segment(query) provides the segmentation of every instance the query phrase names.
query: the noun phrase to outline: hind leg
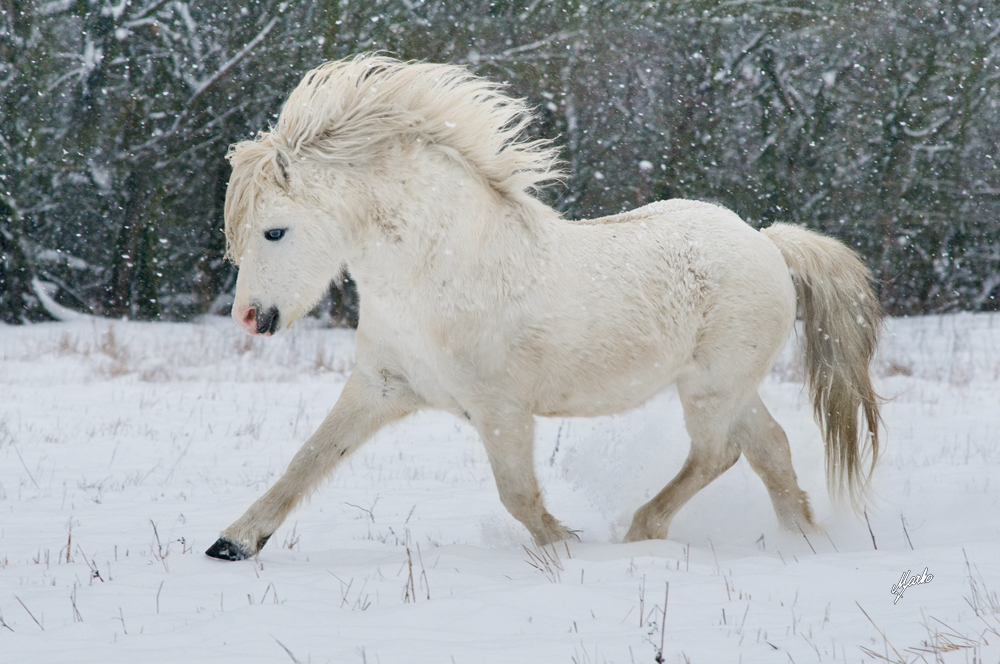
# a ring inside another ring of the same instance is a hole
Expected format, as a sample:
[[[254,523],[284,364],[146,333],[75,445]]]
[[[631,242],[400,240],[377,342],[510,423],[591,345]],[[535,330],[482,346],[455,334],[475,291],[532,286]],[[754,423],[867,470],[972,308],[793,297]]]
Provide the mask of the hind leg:
[[[808,530],[814,527],[812,513],[807,495],[798,485],[796,475],[792,466],[788,440],[784,431],[772,417],[758,395],[754,395],[734,422],[731,431],[731,440],[745,455],[754,471],[761,477],[769,493],[780,524],[784,528],[792,530],[799,529]]]
[[[624,541],[629,542],[650,539],[665,539],[672,519],[678,510],[699,491],[732,466],[740,457],[740,448],[733,444],[729,435],[730,424],[737,409],[737,396],[696,389],[688,382],[679,381],[678,385],[684,410],[685,424],[691,438],[691,448],[681,471],[650,501],[637,510]]]

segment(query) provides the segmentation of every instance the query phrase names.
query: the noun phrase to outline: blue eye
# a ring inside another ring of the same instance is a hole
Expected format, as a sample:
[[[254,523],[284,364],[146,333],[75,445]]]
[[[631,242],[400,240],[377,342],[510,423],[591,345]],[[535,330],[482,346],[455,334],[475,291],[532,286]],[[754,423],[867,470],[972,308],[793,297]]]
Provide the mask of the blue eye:
[[[287,229],[282,228],[280,229],[271,229],[264,232],[265,238],[270,241],[277,241],[281,239],[286,233]]]

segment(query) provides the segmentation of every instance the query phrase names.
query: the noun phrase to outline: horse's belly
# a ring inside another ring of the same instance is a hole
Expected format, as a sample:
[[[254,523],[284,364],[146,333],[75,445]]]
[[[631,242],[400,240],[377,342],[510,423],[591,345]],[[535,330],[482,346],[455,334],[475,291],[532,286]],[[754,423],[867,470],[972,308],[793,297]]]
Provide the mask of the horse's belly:
[[[616,414],[640,406],[674,382],[683,365],[679,358],[671,359],[663,357],[650,359],[644,365],[630,368],[585,366],[560,378],[550,374],[542,383],[536,397],[535,414],[548,417],[586,417]]]
[[[554,404],[548,408],[538,408],[534,414],[544,417],[594,417],[618,414],[639,407],[668,386],[670,382],[660,385],[659,389],[623,392],[618,392],[613,395],[604,395],[589,399],[571,398],[560,404]]]

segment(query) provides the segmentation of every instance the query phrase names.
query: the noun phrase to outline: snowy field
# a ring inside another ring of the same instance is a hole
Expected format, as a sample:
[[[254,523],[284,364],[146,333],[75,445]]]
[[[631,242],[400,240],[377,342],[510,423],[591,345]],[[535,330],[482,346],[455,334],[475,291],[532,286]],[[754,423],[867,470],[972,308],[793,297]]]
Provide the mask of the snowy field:
[[[580,532],[580,541],[539,550],[500,504],[483,448],[472,427],[444,413],[424,412],[385,430],[347,461],[320,491],[289,518],[256,559],[229,564],[202,553],[283,471],[290,458],[334,403],[354,362],[354,334],[344,330],[298,329],[271,339],[249,339],[227,318],[193,324],[147,324],[94,320],[0,328],[0,663],[126,662],[477,663],[642,663],[665,662],[1000,662],[1000,317],[992,314],[889,320],[876,373],[885,404],[886,444],[865,520],[831,504],[825,489],[822,446],[790,347],[760,393],[788,434],[801,485],[810,494],[822,533],[780,532],[764,487],[743,460],[697,496],[676,517],[669,541],[620,544],[633,511],[676,473],[689,447],[676,394],[669,391],[635,412],[613,418],[539,421],[535,461],[551,513]],[[926,569],[932,580],[907,589],[897,603],[891,589],[906,572],[919,576]]]

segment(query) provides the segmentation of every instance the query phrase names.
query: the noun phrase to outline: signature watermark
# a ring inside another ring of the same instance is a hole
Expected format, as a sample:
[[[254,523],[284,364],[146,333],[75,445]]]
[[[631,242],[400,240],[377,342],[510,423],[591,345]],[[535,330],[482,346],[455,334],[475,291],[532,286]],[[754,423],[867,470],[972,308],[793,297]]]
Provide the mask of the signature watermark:
[[[903,595],[906,589],[915,585],[924,584],[928,583],[935,577],[927,572],[929,568],[925,567],[922,573],[918,576],[910,576],[911,572],[908,569],[901,577],[899,583],[893,585],[891,591],[896,597],[893,604],[896,604]]]

